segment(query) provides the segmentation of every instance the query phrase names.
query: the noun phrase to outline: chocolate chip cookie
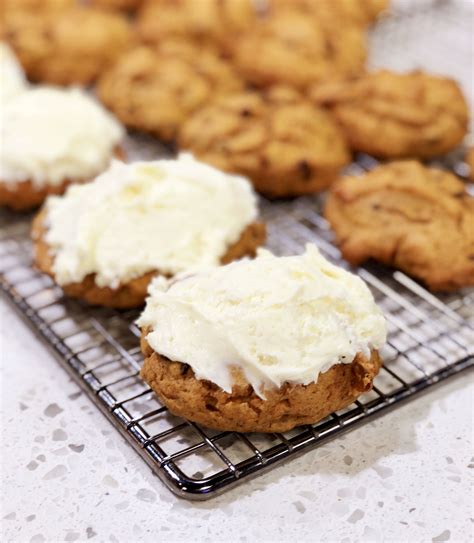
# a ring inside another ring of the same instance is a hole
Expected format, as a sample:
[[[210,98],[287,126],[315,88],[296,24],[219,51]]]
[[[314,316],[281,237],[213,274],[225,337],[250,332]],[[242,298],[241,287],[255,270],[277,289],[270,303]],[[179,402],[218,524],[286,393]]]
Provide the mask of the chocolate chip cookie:
[[[113,68],[104,74],[99,81],[98,90],[101,99],[118,117],[124,124],[132,128],[148,132],[166,141],[174,140],[178,130],[188,116],[209,101],[211,97],[223,92],[231,92],[242,88],[244,83],[229,64],[224,60],[211,48],[201,48],[198,53],[192,44],[183,41],[177,42],[164,42],[160,47],[140,46],[131,50],[120,59]]]
[[[92,83],[103,70],[117,59],[129,45],[132,38],[131,30],[128,21],[120,14],[96,8],[77,7],[73,7],[56,11],[47,10],[39,12],[34,10],[18,12],[15,16],[9,17],[6,25],[5,38],[15,51],[29,78],[34,81],[63,85]]]
[[[366,56],[365,37],[361,28],[355,25],[345,25],[328,30],[314,18],[293,9],[276,11],[262,22],[249,28],[234,44],[232,52],[235,64],[247,80],[258,86],[264,87],[276,84],[286,84],[302,90],[312,84],[323,81],[339,79],[357,75],[363,70]]]
[[[313,87],[310,94],[315,102],[329,107],[345,133],[352,149],[383,158],[430,157],[445,153],[460,143],[467,131],[468,113],[466,102],[457,83],[450,79],[435,76],[419,71],[403,74],[384,70],[380,70],[354,81],[339,84],[318,86]]]
[[[318,192],[330,185],[342,167],[351,160],[344,138],[333,119],[324,111],[312,106],[291,89],[276,88],[264,94],[249,91],[221,97],[198,111],[186,121],[178,137],[178,143],[184,149],[190,150],[200,159],[226,171],[239,173],[249,177],[258,191],[270,197],[285,197]]]

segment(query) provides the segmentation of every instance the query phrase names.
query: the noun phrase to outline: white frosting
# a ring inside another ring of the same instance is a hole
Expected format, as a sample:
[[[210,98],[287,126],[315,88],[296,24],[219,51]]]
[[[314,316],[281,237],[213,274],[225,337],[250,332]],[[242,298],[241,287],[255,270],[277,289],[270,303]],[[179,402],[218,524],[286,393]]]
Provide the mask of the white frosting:
[[[0,104],[2,105],[11,100],[26,90],[28,87],[24,73],[22,68],[11,48],[5,43],[0,43]]]
[[[230,393],[233,383],[231,367],[238,367],[259,396],[265,397],[264,389],[268,387],[281,387],[284,383],[307,384],[317,381],[319,373],[324,372],[337,363],[351,363],[358,352],[368,356],[372,348],[380,348],[386,340],[386,323],[368,288],[360,278],[328,262],[313,245],[307,245],[305,253],[299,256],[277,257],[262,249],[255,260],[244,260],[175,280],[155,279],[150,286],[146,307],[137,322],[140,327],[152,327],[146,338],[152,349],[170,359],[190,364],[197,378],[211,381]]]
[[[125,164],[115,160],[109,169],[91,183],[71,186],[63,197],[49,197],[46,205],[48,228],[46,240],[55,255],[53,270],[58,284],[65,284],[82,280],[88,274],[95,273],[96,285],[116,287],[121,283],[155,270],[167,274],[171,274],[201,267],[217,265],[229,246],[237,241],[245,228],[256,219],[258,210],[255,195],[249,182],[244,178],[227,174],[195,160],[189,155],[180,155],[179,159]]]
[[[108,166],[114,149],[123,138],[124,131],[120,124],[97,102],[83,91],[78,89],[59,89],[51,87],[39,87],[23,93],[13,100],[7,103],[2,112],[0,159],[0,178],[2,182],[11,183],[31,180],[36,186],[57,185],[66,180],[83,180],[95,176]]]

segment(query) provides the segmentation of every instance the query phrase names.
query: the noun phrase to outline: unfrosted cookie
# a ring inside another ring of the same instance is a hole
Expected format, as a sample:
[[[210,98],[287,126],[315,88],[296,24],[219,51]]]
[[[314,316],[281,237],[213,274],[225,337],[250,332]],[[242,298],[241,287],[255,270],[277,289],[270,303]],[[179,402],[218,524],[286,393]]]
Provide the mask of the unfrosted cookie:
[[[92,83],[102,71],[117,59],[129,45],[132,38],[129,22],[120,14],[95,8],[74,7],[58,11],[30,12],[22,12],[8,21],[5,37],[15,51],[29,78],[34,81],[47,82],[60,85]]]
[[[148,132],[164,140],[174,140],[178,130],[187,117],[219,93],[235,91],[242,88],[243,82],[230,65],[225,61],[211,48],[203,48],[197,53],[196,48],[187,42],[167,42],[157,48],[141,46],[134,49],[123,56],[112,69],[105,73],[100,79],[98,90],[101,100],[129,127]]]
[[[468,194],[463,183],[451,173],[433,168],[428,168],[415,161],[402,161],[380,166],[361,176],[342,178],[331,187],[325,210],[325,215],[335,232],[337,242],[345,259],[356,265],[371,258],[400,269],[422,281],[433,291],[455,290],[465,286],[474,285],[474,198]]]
[[[0,158],[0,205],[17,210],[26,210],[39,206],[48,194],[61,194],[69,183],[86,181],[103,171],[120,147],[124,134],[122,126],[94,99],[80,89],[66,90],[49,87],[39,87],[23,92],[4,106],[2,110]]]
[[[311,96],[316,103],[329,106],[346,135],[352,149],[385,158],[419,157],[424,158],[442,154],[450,150],[460,143],[466,133],[468,120],[468,111],[466,102],[458,85],[452,80],[427,74],[419,71],[403,74],[382,70],[370,74],[357,80],[330,86],[316,87],[312,89]]]
[[[240,173],[249,177],[258,191],[271,197],[282,197],[313,193],[327,188],[343,166],[349,162],[350,158],[345,141],[337,125],[326,112],[307,103],[296,92],[283,88],[277,88],[263,95],[250,91],[221,97],[198,111],[186,121],[179,135],[178,142],[182,148],[191,150],[197,157],[226,171]]]
[[[216,429],[244,432],[274,432],[285,431],[302,424],[312,424],[353,402],[358,396],[370,389],[382,363],[376,351],[385,343],[386,329],[383,315],[376,306],[369,290],[361,279],[331,264],[320,255],[315,246],[308,246],[303,256],[277,257],[262,250],[254,261],[242,260],[220,268],[209,269],[175,281],[157,280],[152,283],[146,307],[138,321],[142,331],[142,349],[146,359],[141,374],[172,413]]]
[[[198,47],[204,43],[211,44],[218,44],[225,48],[235,39],[237,35],[258,18],[258,12],[252,0],[146,0],[138,15],[137,26],[137,31],[140,37],[146,42],[155,45],[171,39],[182,38],[195,42]]]
[[[318,82],[343,78],[358,75],[364,68],[366,53],[364,34],[360,27],[353,25],[338,26],[328,30],[315,19],[295,10],[291,9],[276,12],[263,21],[250,27],[238,40],[234,40],[232,52],[235,63],[246,79],[258,86],[267,86],[277,84],[285,84],[301,89]]]
[[[258,213],[255,196],[248,181],[242,178],[228,175],[196,161],[189,156],[182,156],[178,159],[127,164],[116,162],[105,172],[89,184],[70,187],[64,196],[48,198],[44,208],[34,221],[35,261],[38,268],[52,277],[68,296],[82,299],[92,304],[119,308],[136,307],[144,303],[149,280],[158,274],[170,276],[204,266],[212,266],[248,255],[252,255],[265,238],[265,227],[256,221]]]

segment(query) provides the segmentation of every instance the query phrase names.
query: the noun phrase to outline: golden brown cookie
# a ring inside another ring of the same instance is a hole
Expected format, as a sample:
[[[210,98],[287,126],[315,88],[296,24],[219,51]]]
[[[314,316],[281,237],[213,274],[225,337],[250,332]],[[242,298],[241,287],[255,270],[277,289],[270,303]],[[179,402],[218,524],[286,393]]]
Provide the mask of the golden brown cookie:
[[[365,26],[373,23],[384,10],[386,10],[389,4],[389,0],[268,0],[268,8],[270,12],[289,8],[297,10],[315,18],[329,28],[333,28],[347,23]]]
[[[55,185],[46,185],[38,186],[30,180],[15,182],[5,182],[0,180],[0,208],[3,207],[16,211],[29,211],[40,206],[49,195],[59,195],[63,194],[68,186],[73,183],[87,182],[90,179],[82,180],[73,180],[65,179],[62,183]],[[114,150],[114,156],[119,159],[124,160],[125,154],[122,148],[119,147]]]
[[[474,284],[474,198],[468,194],[463,183],[452,174],[438,169],[426,167],[415,161],[400,161],[380,166],[362,176],[346,177],[339,180],[331,188],[325,209],[325,215],[335,232],[343,257],[352,264],[357,265],[371,258],[397,268],[422,281],[433,291],[450,291]]]
[[[147,289],[150,282],[160,272],[155,270],[121,285],[114,289],[107,287],[98,287],[95,282],[93,273],[89,275],[80,282],[61,286],[67,296],[84,300],[90,304],[123,309],[142,306],[147,295]],[[221,262],[225,264],[246,256],[254,256],[258,247],[264,243],[266,236],[265,224],[254,222],[245,229],[237,242],[228,247],[226,254],[222,257]],[[54,259],[44,238],[47,229],[45,222],[46,214],[43,208],[33,220],[32,235],[34,243],[34,261],[37,268],[54,279],[53,265]]]
[[[337,175],[340,169],[351,160],[345,141],[336,124],[326,112],[302,100],[296,92],[283,88],[277,88],[263,95],[251,91],[221,97],[211,104],[203,107],[187,120],[179,135],[178,142],[181,147],[189,150],[202,160],[226,171],[240,173],[250,178],[257,191],[271,197],[282,197],[313,193],[327,188]]]
[[[458,85],[452,80],[427,74],[419,71],[403,74],[380,70],[354,81],[326,86],[314,86],[310,95],[316,103],[329,106],[347,137],[352,149],[385,158],[421,157],[425,158],[442,154],[450,150],[460,143],[467,131],[468,113],[466,102]]]
[[[315,19],[292,9],[275,12],[263,21],[249,28],[233,45],[232,54],[236,65],[246,79],[256,85],[264,87],[276,84],[286,84],[302,90],[317,82],[340,79],[360,74],[364,69],[366,54],[364,31],[357,25],[345,25],[328,30]]]
[[[157,394],[161,400],[174,414],[215,429],[242,432],[283,432],[304,424],[314,424],[328,415],[349,405],[359,396],[371,389],[373,380],[379,371],[382,363],[377,351],[372,351],[370,360],[360,354],[349,364],[337,364],[318,376],[318,382],[307,385],[296,385],[286,384],[279,389],[265,391],[266,399],[261,399],[241,375],[234,374],[235,382],[231,393],[227,393],[214,383],[196,378],[191,367],[180,362],[170,360],[154,351],[148,344],[145,338],[148,330],[143,330],[141,344],[145,359],[141,372],[141,376]]]
[[[146,0],[138,15],[137,24],[137,31],[140,37],[144,42],[154,45],[159,44],[169,39],[182,38],[195,42],[199,47],[203,44],[218,44],[226,48],[229,40],[235,39],[235,35],[243,30],[258,18],[258,13],[252,0]]]
[[[220,92],[231,92],[242,88],[243,82],[228,63],[222,59],[210,48],[201,49],[198,54],[191,44],[184,42],[167,42],[157,48],[143,46],[135,48],[122,57],[115,66],[101,77],[98,88],[99,95],[104,104],[111,109],[124,124],[132,128],[148,132],[166,141],[174,140],[178,130],[187,117]]]
[[[125,17],[120,14],[94,8],[73,7],[59,11],[29,12],[22,12],[9,19],[6,26],[5,38],[15,51],[27,75],[31,80],[61,85],[92,83],[104,69],[114,62],[129,45],[132,38],[130,26]]]

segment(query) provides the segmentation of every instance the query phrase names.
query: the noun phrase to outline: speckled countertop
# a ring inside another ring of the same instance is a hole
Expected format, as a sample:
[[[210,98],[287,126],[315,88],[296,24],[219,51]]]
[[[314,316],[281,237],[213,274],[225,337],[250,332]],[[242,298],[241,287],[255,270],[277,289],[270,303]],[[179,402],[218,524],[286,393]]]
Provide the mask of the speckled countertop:
[[[64,372],[49,353],[4,301],[0,300],[2,380],[2,541],[28,542],[77,541],[210,541],[247,542],[262,541],[396,541],[413,542],[470,541],[474,536],[474,522],[471,503],[473,467],[473,374],[458,377],[385,416],[293,461],[207,502],[187,502],[173,496],[151,472]]]

